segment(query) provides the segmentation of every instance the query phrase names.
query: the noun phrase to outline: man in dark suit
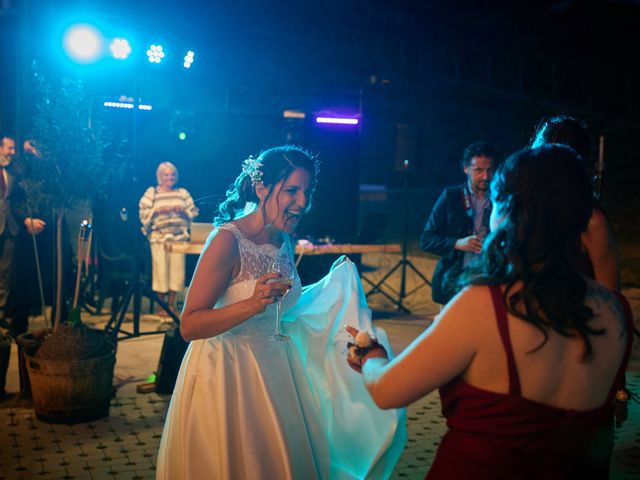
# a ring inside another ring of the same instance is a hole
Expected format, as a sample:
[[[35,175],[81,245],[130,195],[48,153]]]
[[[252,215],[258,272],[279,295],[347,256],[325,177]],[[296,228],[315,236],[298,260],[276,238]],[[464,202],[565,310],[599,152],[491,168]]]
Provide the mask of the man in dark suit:
[[[0,320],[5,321],[6,308],[12,283],[12,276],[14,265],[15,248],[16,238],[24,226],[29,234],[37,235],[44,230],[45,222],[38,218],[30,218],[20,208],[22,193],[11,165],[16,152],[15,140],[9,135],[0,134]],[[12,324],[12,334],[22,333],[17,331]],[[24,325],[18,329],[23,330]]]
[[[489,221],[491,209],[489,194],[489,186],[497,153],[495,148],[484,142],[477,142],[467,146],[461,164],[467,180],[463,184],[445,188],[435,204],[421,236],[422,249],[441,257],[435,269],[432,281],[432,297],[435,302],[445,304],[457,293],[456,282],[467,264],[481,251],[483,241],[489,230]]]

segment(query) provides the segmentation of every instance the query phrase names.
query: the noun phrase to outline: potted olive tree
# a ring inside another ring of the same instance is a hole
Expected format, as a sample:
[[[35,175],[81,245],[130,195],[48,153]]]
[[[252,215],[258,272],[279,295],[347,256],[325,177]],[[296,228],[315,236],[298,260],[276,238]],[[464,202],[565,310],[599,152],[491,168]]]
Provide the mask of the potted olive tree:
[[[74,206],[88,201],[118,171],[118,166],[107,162],[104,154],[106,145],[104,128],[90,121],[90,103],[87,99],[83,84],[79,79],[63,79],[54,85],[45,80],[41,72],[36,70],[34,76],[38,98],[31,137],[38,151],[25,162],[23,186],[29,193],[29,201],[40,210],[49,209],[55,221],[56,235],[56,295],[52,334],[46,336],[35,354],[25,356],[36,414],[41,420],[58,423],[72,423],[91,420],[108,415],[115,361],[115,343],[101,332],[85,327],[79,319],[79,312],[71,312],[66,323],[62,322],[62,309],[68,299],[63,295],[63,271],[72,267],[70,259],[63,257],[63,226],[65,217]]]

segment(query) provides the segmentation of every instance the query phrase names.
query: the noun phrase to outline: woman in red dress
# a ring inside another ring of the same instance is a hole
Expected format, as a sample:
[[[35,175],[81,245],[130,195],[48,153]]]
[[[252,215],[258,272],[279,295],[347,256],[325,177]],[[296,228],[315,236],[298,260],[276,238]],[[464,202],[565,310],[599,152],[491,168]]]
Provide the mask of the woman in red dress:
[[[515,153],[499,168],[492,186],[492,231],[481,257],[467,277],[467,286],[445,307],[432,326],[391,362],[382,347],[357,348],[349,363],[356,369],[361,369],[366,386],[378,406],[385,408],[404,407],[439,387],[443,411],[449,429],[442,440],[427,479],[524,479],[607,478],[613,442],[613,405],[616,389],[622,382],[632,343],[632,319],[625,299],[579,271],[580,237],[587,227],[592,210],[590,181],[575,151],[561,145],[548,145]]]

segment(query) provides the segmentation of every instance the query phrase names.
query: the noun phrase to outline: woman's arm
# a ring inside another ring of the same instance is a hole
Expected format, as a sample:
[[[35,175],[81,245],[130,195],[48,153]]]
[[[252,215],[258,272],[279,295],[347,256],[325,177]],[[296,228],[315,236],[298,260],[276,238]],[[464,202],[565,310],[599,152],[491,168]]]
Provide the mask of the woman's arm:
[[[199,214],[199,210],[196,206],[191,195],[187,190],[183,188],[182,190],[184,201],[183,209],[178,208],[177,212],[185,217],[189,222]]]
[[[583,233],[581,238],[583,245],[587,252],[593,267],[595,279],[610,289],[616,291],[620,291],[620,271],[618,254],[615,240],[608,221],[605,214],[600,209],[594,209],[588,224],[586,232]]]
[[[266,284],[268,280],[278,278],[277,274],[267,274],[257,280],[254,294],[248,299],[220,308],[213,307],[225,291],[230,281],[239,268],[239,253],[236,239],[232,233],[224,230],[220,230],[211,234],[206,243],[197,265],[182,314],[180,329],[183,338],[188,341],[216,336],[243,322],[266,309],[267,305],[275,302],[278,296],[282,294],[286,286],[280,283]]]
[[[377,405],[382,409],[404,407],[464,373],[472,361],[477,350],[477,341],[481,322],[477,322],[483,308],[478,308],[478,300],[486,303],[488,295],[486,288],[472,287],[463,291],[448,304],[432,325],[392,361],[382,358],[364,358],[362,372],[366,387]]]
[[[146,228],[151,221],[154,215],[155,191],[155,187],[149,187],[145,192],[141,198],[139,202],[139,218],[142,225]]]

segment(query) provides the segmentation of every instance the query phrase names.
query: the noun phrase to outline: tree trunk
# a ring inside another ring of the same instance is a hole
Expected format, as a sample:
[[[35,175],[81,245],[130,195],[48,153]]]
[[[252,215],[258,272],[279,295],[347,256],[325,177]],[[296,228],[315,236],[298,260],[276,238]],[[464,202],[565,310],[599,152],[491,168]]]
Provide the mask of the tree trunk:
[[[61,322],[63,301],[62,296],[63,270],[64,266],[63,262],[62,247],[62,231],[64,210],[59,207],[56,217],[56,296],[55,305],[56,307],[54,321],[54,331],[57,331]]]

